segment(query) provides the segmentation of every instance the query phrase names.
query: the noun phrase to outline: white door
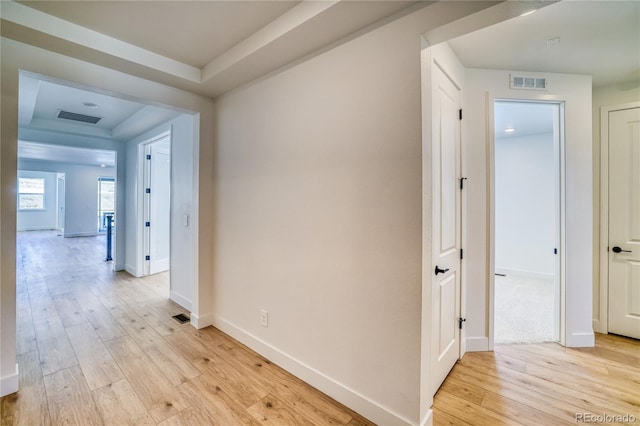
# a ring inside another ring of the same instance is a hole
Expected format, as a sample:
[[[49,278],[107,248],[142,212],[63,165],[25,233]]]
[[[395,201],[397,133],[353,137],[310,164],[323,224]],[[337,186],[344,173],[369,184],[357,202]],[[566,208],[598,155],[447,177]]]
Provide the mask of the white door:
[[[608,327],[610,332],[635,338],[640,338],[640,108],[635,108],[609,112],[609,285]]]
[[[460,204],[461,200],[459,183],[460,169],[460,122],[459,118],[460,100],[460,91],[438,67],[433,66],[433,132],[432,145],[433,207],[432,266],[433,270],[432,293],[432,317],[433,321],[432,338],[432,364],[433,392],[436,392],[459,357],[460,353],[460,332],[459,328],[460,308]]]
[[[149,275],[169,270],[170,260],[170,151],[169,136],[159,141],[148,144],[146,148],[146,160],[145,165],[147,166],[145,192],[146,198],[145,202],[146,232],[145,238],[146,242],[145,254],[147,262]]]

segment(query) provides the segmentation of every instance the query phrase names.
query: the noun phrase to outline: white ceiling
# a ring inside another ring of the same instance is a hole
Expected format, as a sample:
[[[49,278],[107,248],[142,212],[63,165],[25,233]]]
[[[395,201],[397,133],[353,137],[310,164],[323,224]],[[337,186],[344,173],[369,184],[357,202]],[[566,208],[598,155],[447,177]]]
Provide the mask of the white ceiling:
[[[500,69],[592,75],[594,87],[640,80],[640,1],[570,1],[565,0],[542,8],[532,15],[517,17],[449,41],[451,47],[464,65],[471,68]],[[559,45],[552,42],[547,41],[557,39]]]
[[[82,148],[45,144],[18,140],[18,158],[28,160],[49,161],[94,166],[115,167],[116,161],[116,153],[112,151]]]

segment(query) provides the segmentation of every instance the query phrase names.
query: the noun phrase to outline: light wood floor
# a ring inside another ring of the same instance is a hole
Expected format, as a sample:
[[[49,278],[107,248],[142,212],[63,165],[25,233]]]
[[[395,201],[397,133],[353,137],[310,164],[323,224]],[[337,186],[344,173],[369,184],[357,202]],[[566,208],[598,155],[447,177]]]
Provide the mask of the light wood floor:
[[[20,391],[1,399],[1,425],[176,425],[296,425],[300,424],[371,425],[364,418],[288,373],[213,327],[198,331],[188,324],[181,325],[170,317],[186,310],[168,300],[168,273],[137,279],[126,273],[112,273],[110,264],[104,262],[104,237],[62,238],[54,232],[24,232],[18,234],[17,269],[17,314]]]
[[[20,371],[20,392],[1,399],[1,425],[229,425],[262,424],[366,425],[371,423],[212,327],[197,331],[187,324],[180,325],[170,316],[186,311],[168,300],[168,277],[165,273],[138,280],[125,273],[113,273],[104,261],[102,238],[63,239],[50,232],[30,232],[18,234],[18,347]],[[595,348],[567,349],[555,344],[498,346],[493,353],[469,353],[457,364],[436,395],[434,406],[434,425],[551,425],[576,424],[576,413],[633,415],[640,420],[640,342],[610,335],[597,335]]]

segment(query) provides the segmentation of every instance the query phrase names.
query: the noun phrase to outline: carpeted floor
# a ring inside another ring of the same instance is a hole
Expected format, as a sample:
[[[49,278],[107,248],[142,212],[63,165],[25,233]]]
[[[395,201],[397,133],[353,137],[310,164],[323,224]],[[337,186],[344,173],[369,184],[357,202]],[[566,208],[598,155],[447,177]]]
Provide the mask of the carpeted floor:
[[[494,344],[534,343],[554,341],[554,288],[552,280],[548,280],[511,276],[495,276],[495,307],[494,330]]]

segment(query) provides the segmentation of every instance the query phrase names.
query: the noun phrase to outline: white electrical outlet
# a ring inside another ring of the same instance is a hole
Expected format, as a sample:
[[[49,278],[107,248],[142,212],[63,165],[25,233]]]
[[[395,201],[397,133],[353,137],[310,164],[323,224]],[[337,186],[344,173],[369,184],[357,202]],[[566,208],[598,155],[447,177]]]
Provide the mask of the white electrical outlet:
[[[264,310],[261,310],[261,318],[260,316],[261,321],[261,325],[264,327],[268,327],[268,311]]]

